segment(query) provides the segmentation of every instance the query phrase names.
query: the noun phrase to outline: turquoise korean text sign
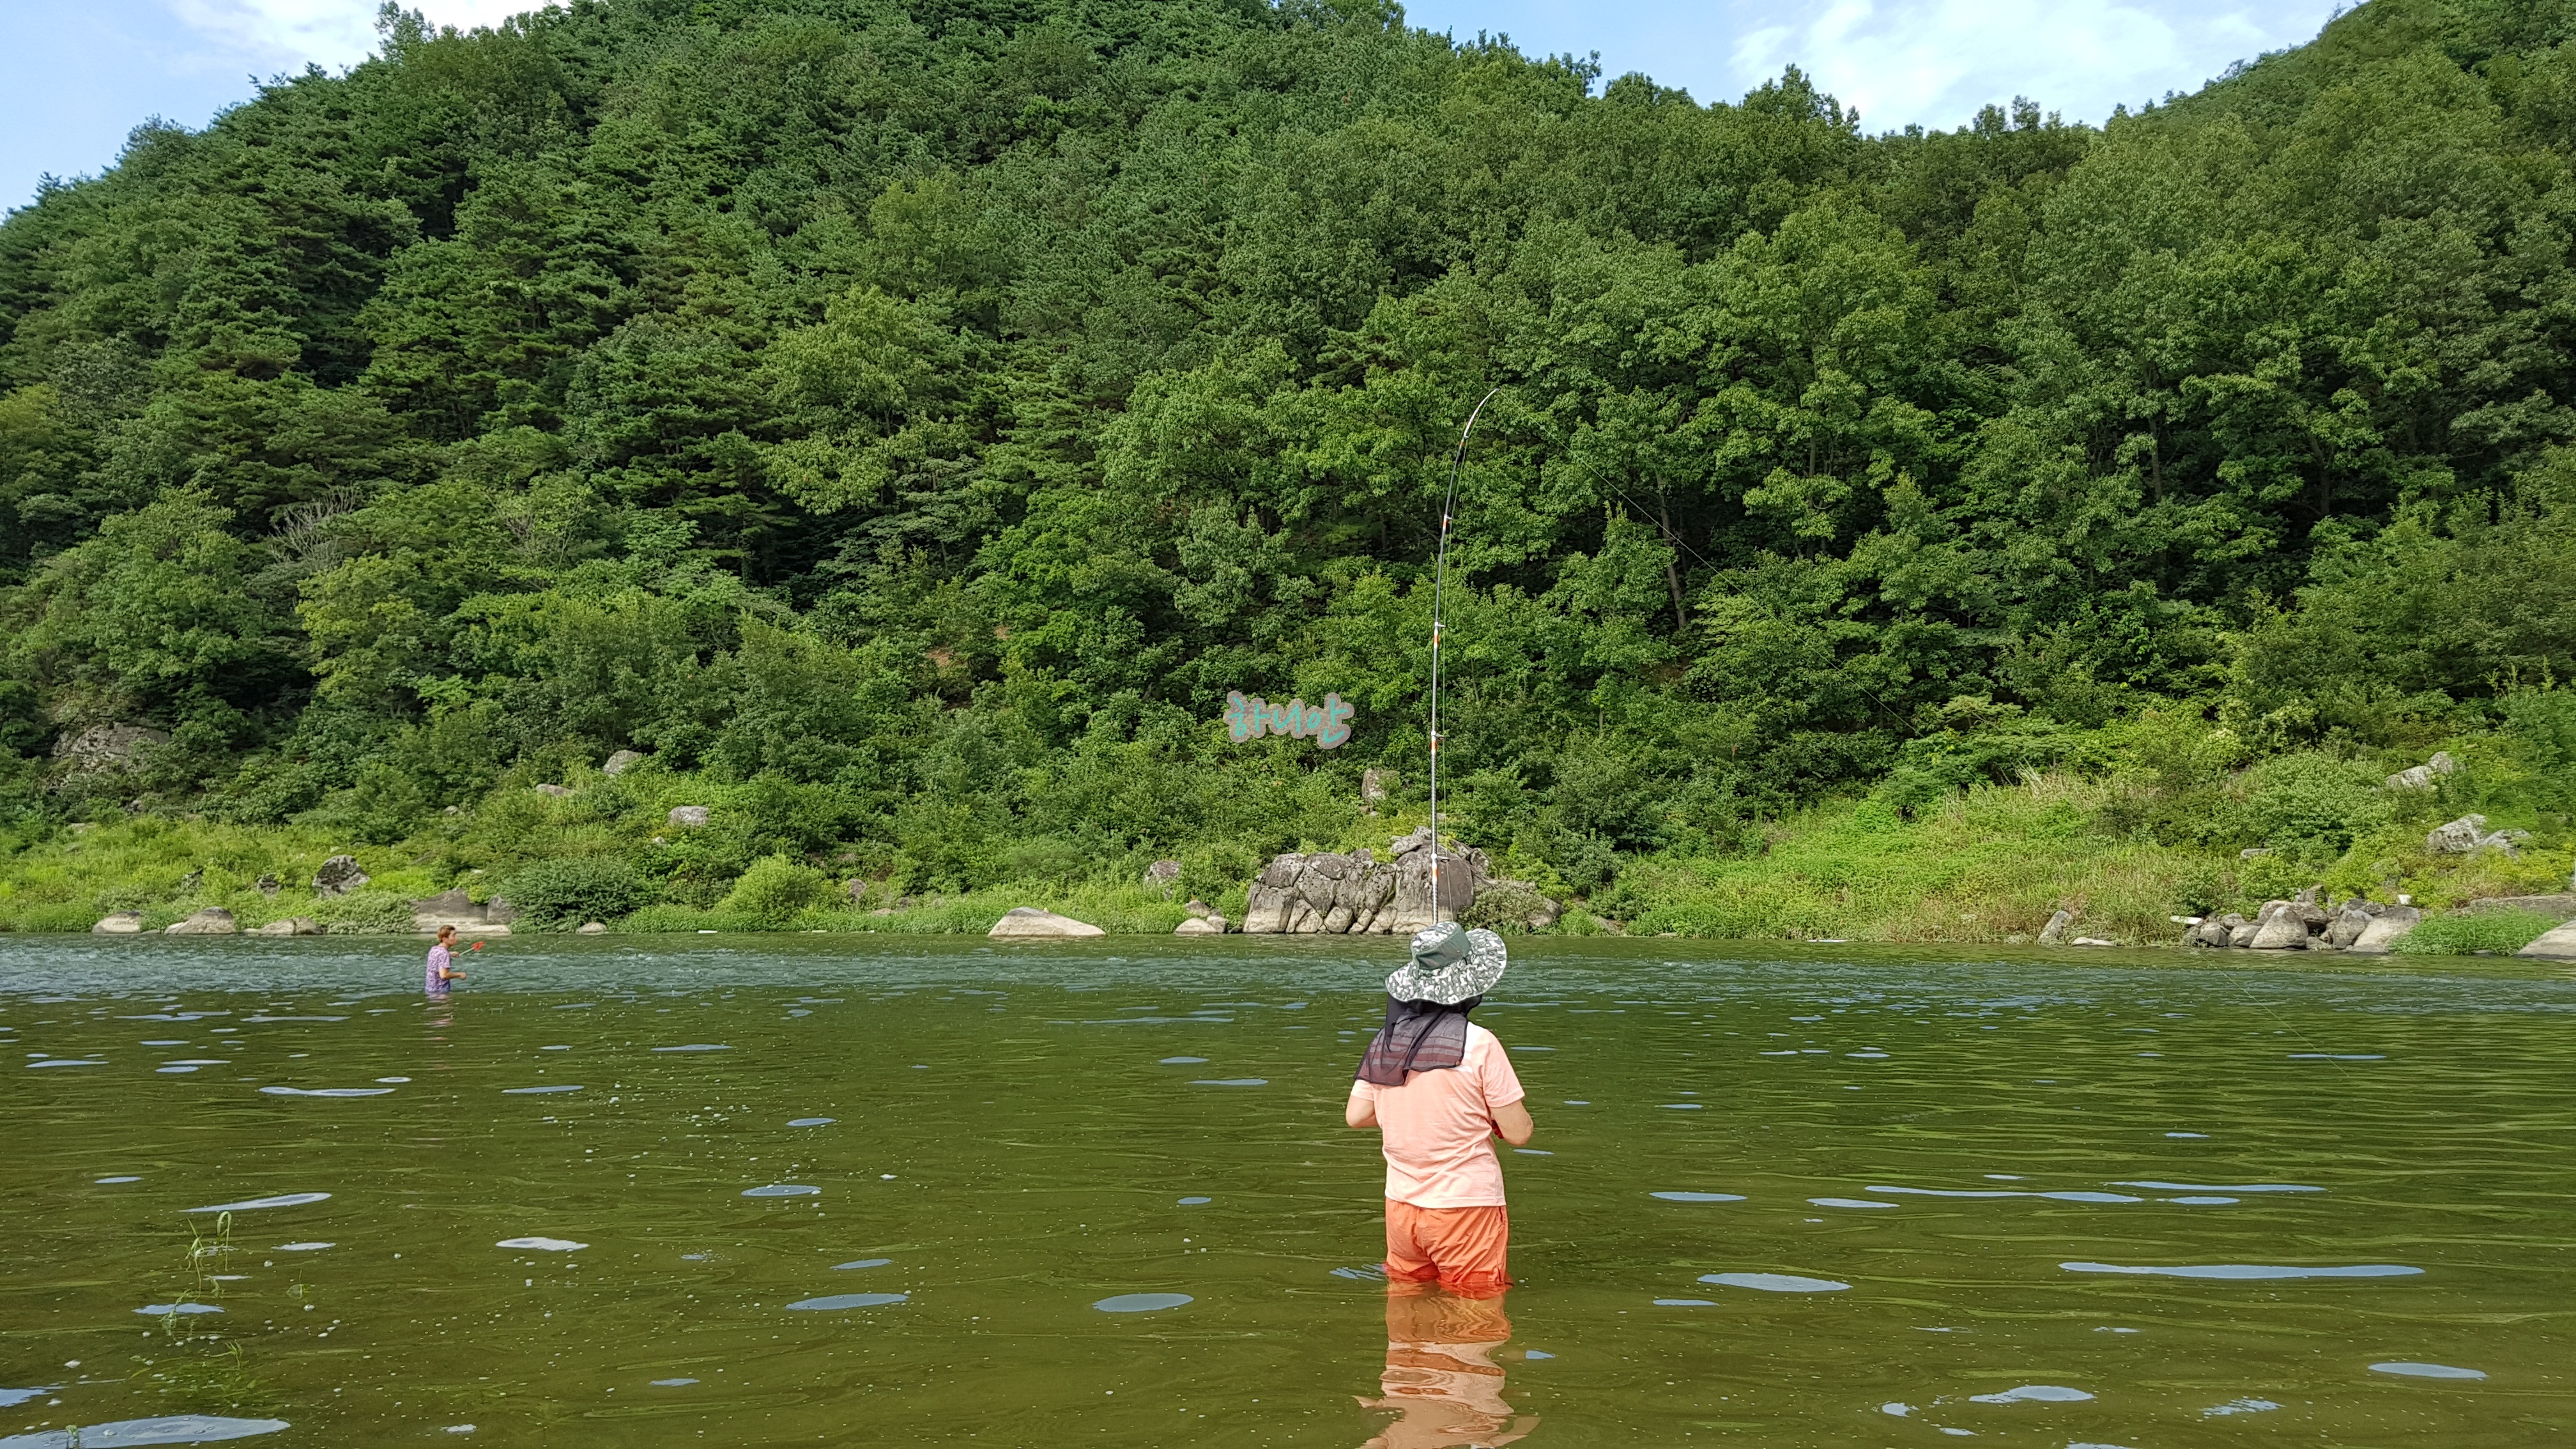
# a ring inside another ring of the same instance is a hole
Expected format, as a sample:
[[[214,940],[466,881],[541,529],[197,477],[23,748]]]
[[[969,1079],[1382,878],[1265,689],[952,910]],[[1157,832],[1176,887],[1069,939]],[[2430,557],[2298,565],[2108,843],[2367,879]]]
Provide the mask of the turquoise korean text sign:
[[[1302,699],[1293,699],[1285,704],[1274,704],[1236,692],[1229,692],[1225,717],[1231,741],[1243,743],[1269,733],[1315,740],[1321,749],[1337,748],[1351,737],[1348,723],[1356,709],[1335,693],[1328,693],[1320,705],[1306,705]]]

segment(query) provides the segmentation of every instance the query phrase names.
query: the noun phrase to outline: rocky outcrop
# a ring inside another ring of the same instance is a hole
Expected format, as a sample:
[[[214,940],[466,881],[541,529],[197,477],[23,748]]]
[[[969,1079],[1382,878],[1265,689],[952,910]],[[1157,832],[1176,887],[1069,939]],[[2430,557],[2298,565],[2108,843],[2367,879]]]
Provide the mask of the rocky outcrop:
[[[2563,922],[2576,918],[2576,892],[2559,894],[2484,898],[2467,902],[2462,909],[2474,913],[2501,911],[2529,912],[2551,916]]]
[[[1097,937],[1107,934],[1100,927],[1036,908],[1020,907],[1008,910],[987,933],[992,937]]]
[[[1284,854],[1276,857],[1249,888],[1244,933],[1409,934],[1441,920],[1460,920],[1492,877],[1487,859],[1480,850],[1438,852],[1438,900],[1434,901],[1434,853],[1427,826],[1391,842],[1389,860],[1381,861],[1367,848],[1347,853]]]
[[[110,913],[95,923],[91,929],[93,934],[140,934],[144,929],[142,912],[136,910],[124,910]]]
[[[2440,826],[2426,836],[2426,851],[2436,854],[2466,854],[2482,849],[2497,849],[2508,855],[2518,855],[2517,844],[2531,838],[2528,832],[2517,830],[2490,832],[2486,830],[2487,816],[2472,813]]]
[[[2412,767],[2386,777],[2386,788],[2395,791],[2429,791],[2435,788],[2440,777],[2452,774],[2458,769],[2457,762],[2446,752],[2436,752],[2426,764]]]
[[[1181,871],[1181,863],[1176,860],[1157,860],[1150,864],[1144,874],[1143,883],[1146,888],[1168,892],[1177,886]]]
[[[164,928],[164,934],[183,935],[211,935],[236,934],[239,928],[231,912],[218,906],[199,909],[183,920]]]
[[[135,765],[143,749],[167,743],[170,737],[165,731],[128,724],[101,723],[59,738],[51,754],[71,770],[89,772],[117,770]]]
[[[686,805],[670,808],[666,821],[671,825],[691,829],[704,827],[708,822],[710,811],[707,806]]]
[[[1556,923],[1563,909],[1558,901],[1545,896],[1532,882],[1502,879],[1487,882],[1480,887],[1473,903],[1460,919],[1471,927],[1537,931]]]
[[[2073,912],[2065,909],[2058,909],[2038,934],[2038,945],[2053,945],[2061,943],[2074,918]]]
[[[333,897],[346,895],[365,886],[371,880],[352,856],[341,854],[327,858],[317,870],[312,882],[313,888],[322,895]]]
[[[647,757],[637,751],[626,749],[621,749],[611,754],[601,766],[601,774],[613,777],[621,774]]]
[[[249,930],[246,934],[265,936],[297,936],[326,934],[321,924],[309,918],[291,917],[272,921]]]

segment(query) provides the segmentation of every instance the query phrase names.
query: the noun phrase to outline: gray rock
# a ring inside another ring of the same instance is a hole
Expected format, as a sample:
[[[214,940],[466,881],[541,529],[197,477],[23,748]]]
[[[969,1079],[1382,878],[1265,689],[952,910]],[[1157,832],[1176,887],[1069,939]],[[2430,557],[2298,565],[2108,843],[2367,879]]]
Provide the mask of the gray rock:
[[[601,766],[601,774],[613,777],[621,774],[647,757],[635,750],[622,749],[611,754]]]
[[[183,920],[163,929],[165,934],[184,935],[238,934],[238,926],[232,914],[223,908],[209,907],[198,910]]]
[[[282,889],[282,883],[277,875],[272,873],[260,875],[254,887],[265,897],[274,899]]]
[[[2309,945],[2310,935],[2307,925],[2300,917],[2295,906],[2289,903],[2279,903],[2266,909],[2247,945],[2251,949],[2304,949]]]
[[[2373,920],[2346,950],[2356,954],[2386,954],[2394,942],[2413,929],[2422,919],[2421,909],[2411,906],[2391,906]]]
[[[685,805],[672,808],[667,814],[668,824],[685,828],[702,828],[709,822],[709,806]]]
[[[1367,848],[1349,853],[1281,854],[1249,885],[1244,933],[1410,933],[1438,919],[1459,920],[1491,877],[1482,851],[1440,852],[1439,902],[1432,901],[1432,853],[1427,828],[1392,841],[1392,861],[1382,862]]]
[[[2071,910],[2058,909],[2038,934],[2038,944],[2052,945],[2061,943],[2075,917]]]
[[[2233,928],[2223,919],[2205,919],[2192,927],[2186,935],[2186,944],[2197,947],[2216,949],[2227,949],[2231,944]]]
[[[2552,916],[2561,921],[2576,919],[2576,892],[2558,894],[2485,898],[2468,902],[2462,908],[2473,913],[2500,911],[2527,911]]]
[[[2248,860],[2266,857],[2273,853],[2269,847],[2249,847],[2240,851],[2240,859]]]
[[[1181,863],[1176,860],[1156,860],[1149,865],[1144,876],[1144,883],[1147,888],[1168,891],[1177,884],[1181,871]]]
[[[124,910],[110,913],[95,923],[91,929],[93,934],[140,934],[143,930],[143,914],[136,910]]]
[[[1205,936],[1220,935],[1224,934],[1222,925],[1205,917],[1192,917],[1180,923],[1172,933],[1179,936]]]
[[[265,936],[301,936],[326,934],[321,924],[309,918],[289,917],[272,921],[250,930],[246,934]]]
[[[312,883],[315,890],[325,896],[344,896],[363,887],[371,880],[352,856],[341,854],[327,858],[317,870]]]
[[[2487,817],[2480,814],[2470,814],[2438,827],[2426,836],[2427,852],[2438,854],[2464,854],[2476,850],[2485,835]]]
[[[605,934],[609,928],[602,922],[596,921],[588,921],[577,928],[577,934],[586,935],[596,935]]]
[[[1107,934],[1101,928],[1037,908],[1019,907],[1007,911],[987,933],[992,937],[1097,937]]]
[[[515,922],[519,913],[514,905],[502,896],[495,894],[484,905],[484,918],[488,923],[498,926],[506,926]]]
[[[480,930],[490,923],[486,908],[471,901],[463,887],[457,887],[434,897],[412,901],[415,931],[432,934],[441,926],[454,926],[461,930],[470,929]]]
[[[2349,948],[2365,932],[2374,918],[2370,913],[2359,908],[2359,903],[2350,903],[2329,925],[2323,935],[2325,943],[2337,949]]]
[[[2409,768],[2386,777],[2387,788],[2402,791],[2428,791],[2434,788],[2439,778],[2456,772],[2459,764],[2446,752],[2436,752],[2426,764]]]
[[[568,798],[575,792],[570,788],[559,784],[541,783],[534,787],[536,792],[551,798]]]
[[[74,771],[94,772],[124,769],[134,764],[145,749],[167,743],[170,737],[166,732],[137,725],[100,723],[57,739],[51,754]]]
[[[2112,940],[2092,937],[2077,937],[2067,944],[2078,947],[2111,947],[2118,946],[2118,942]]]
[[[2576,920],[2554,927],[2517,952],[2518,957],[2563,960],[2576,960]]]
[[[1194,897],[1185,904],[1185,909],[1192,918],[1204,918],[1214,914],[1213,908],[1209,906],[1205,902]]]
[[[1371,768],[1363,771],[1361,786],[1361,798],[1364,806],[1374,813],[1377,807],[1388,802],[1394,792],[1401,784],[1401,775],[1392,769]]]

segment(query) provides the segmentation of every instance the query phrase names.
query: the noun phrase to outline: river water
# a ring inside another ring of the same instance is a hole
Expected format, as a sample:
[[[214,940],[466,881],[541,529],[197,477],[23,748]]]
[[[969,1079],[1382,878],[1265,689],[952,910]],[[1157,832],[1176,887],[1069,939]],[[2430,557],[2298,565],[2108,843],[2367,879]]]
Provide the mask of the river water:
[[[2197,967],[2169,953],[2054,959],[1672,942],[1529,941],[1478,1016],[1510,1047],[1539,1128],[1529,1152],[1506,1153],[1518,1288],[1494,1303],[1386,1296],[1374,1134],[1344,1130],[1339,1109],[1396,947],[1385,941],[961,942],[805,937],[493,941],[449,1002],[424,1003],[416,943],[356,940],[53,941],[1,937],[0,1447],[143,1444],[238,1436],[264,1444],[831,1445],[1918,1445],[2546,1444],[2575,1426],[2576,980]]]

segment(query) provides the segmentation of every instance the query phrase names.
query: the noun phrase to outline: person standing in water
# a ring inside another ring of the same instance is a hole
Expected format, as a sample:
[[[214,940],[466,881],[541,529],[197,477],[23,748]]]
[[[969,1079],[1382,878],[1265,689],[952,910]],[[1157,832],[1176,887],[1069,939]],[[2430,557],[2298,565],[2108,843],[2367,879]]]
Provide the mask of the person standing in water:
[[[1346,1105],[1345,1122],[1354,1129],[1379,1128],[1386,1162],[1386,1274],[1390,1287],[1435,1283],[1465,1298],[1493,1297],[1510,1286],[1507,1265],[1509,1226],[1495,1136],[1516,1147],[1530,1142],[1535,1128],[1523,1102],[1524,1094],[1504,1047],[1490,1031],[1469,1021],[1468,1014],[1504,973],[1508,956],[1499,936],[1442,922],[1413,937],[1410,962],[1387,978],[1386,1024],[1370,1041]]]
[[[463,979],[464,973],[452,968],[452,947],[456,934],[455,926],[445,925],[439,928],[426,960],[425,989],[429,998],[443,1000],[449,995],[449,981]]]

